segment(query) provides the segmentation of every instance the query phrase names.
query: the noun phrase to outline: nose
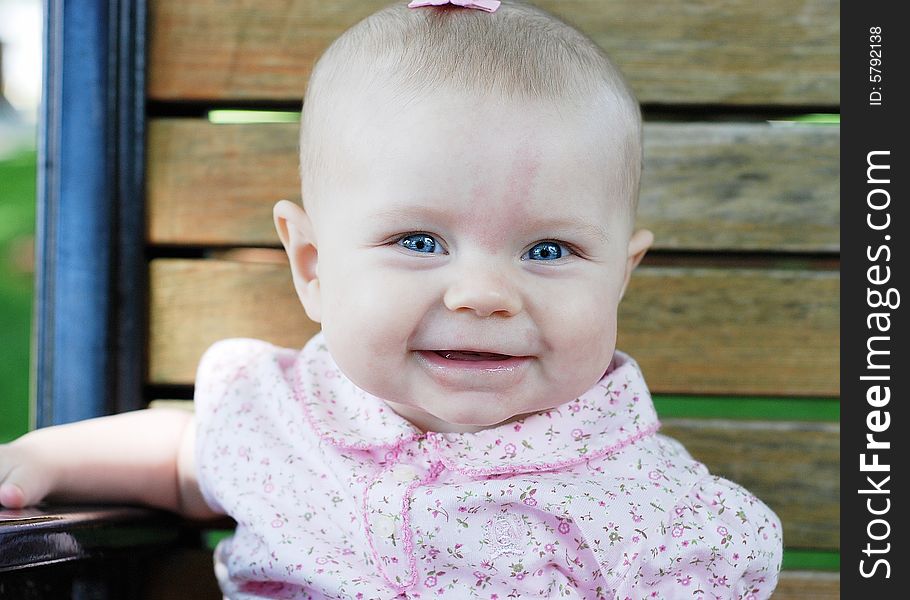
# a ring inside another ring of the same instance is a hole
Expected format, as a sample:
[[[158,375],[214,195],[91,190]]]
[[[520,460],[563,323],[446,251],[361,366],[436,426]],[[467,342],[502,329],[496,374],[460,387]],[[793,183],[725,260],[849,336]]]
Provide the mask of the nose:
[[[512,316],[520,312],[523,306],[520,293],[502,272],[490,268],[484,269],[468,268],[461,271],[445,292],[444,301],[447,308],[453,311],[466,310],[473,311],[478,317],[488,317],[497,313],[503,316]]]

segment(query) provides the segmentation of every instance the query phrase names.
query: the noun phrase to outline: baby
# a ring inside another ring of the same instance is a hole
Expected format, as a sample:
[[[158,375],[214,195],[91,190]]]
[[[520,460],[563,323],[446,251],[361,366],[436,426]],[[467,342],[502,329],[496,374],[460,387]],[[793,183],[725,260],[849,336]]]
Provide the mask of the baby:
[[[15,508],[47,498],[145,503],[197,518],[228,514],[237,521],[237,532],[215,550],[216,575],[229,598],[482,598],[691,599],[768,598],[776,585],[781,557],[781,523],[764,504],[732,482],[712,476],[675,441],[660,435],[651,397],[635,361],[615,349],[617,309],[632,272],[652,242],[651,232],[633,229],[641,166],[641,121],[637,103],[615,66],[590,39],[541,10],[516,2],[438,2],[396,3],[350,29],[329,48],[314,69],[303,107],[300,168],[306,209],[284,200],[274,207],[275,222],[302,306],[323,331],[297,351],[246,338],[217,343],[203,356],[196,381],[195,418],[174,410],[141,411],[33,432],[0,450],[0,503]]]

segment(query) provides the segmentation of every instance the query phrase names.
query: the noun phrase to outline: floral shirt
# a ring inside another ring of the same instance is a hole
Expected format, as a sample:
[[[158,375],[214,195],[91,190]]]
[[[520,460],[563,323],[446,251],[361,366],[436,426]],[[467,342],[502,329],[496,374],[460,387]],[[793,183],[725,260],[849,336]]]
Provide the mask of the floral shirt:
[[[618,351],[604,378],[583,396],[551,410],[474,434],[421,433],[377,398],[358,388],[340,372],[319,334],[301,350],[284,349],[251,339],[225,340],[211,347],[200,362],[196,391],[198,480],[207,503],[237,520],[236,534],[220,543],[215,552],[216,574],[226,597],[309,599],[473,598],[696,599],[767,599],[775,587],[781,559],[781,525],[774,512],[741,487],[712,475],[676,441],[658,434],[659,423],[637,363]]]

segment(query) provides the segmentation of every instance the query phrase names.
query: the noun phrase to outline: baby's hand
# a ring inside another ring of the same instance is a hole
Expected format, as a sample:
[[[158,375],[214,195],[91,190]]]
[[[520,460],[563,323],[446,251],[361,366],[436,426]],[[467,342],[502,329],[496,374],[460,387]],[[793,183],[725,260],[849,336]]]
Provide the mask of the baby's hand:
[[[26,435],[8,444],[0,444],[0,506],[15,509],[37,504],[49,494],[53,487],[56,476],[54,461],[42,449],[40,443],[36,443],[32,434]]]
[[[195,477],[193,416],[188,411],[169,409],[147,409],[38,429],[6,445],[0,445],[0,505],[9,508],[19,508],[36,504],[44,499],[69,503],[121,503],[145,505],[181,513],[192,518],[207,518],[214,515],[202,496]]]

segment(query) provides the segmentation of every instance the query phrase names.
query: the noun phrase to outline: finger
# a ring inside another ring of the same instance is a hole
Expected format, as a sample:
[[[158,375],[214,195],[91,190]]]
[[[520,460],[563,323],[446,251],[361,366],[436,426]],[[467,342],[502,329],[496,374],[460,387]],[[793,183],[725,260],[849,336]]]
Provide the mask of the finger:
[[[0,506],[17,509],[36,504],[43,498],[47,491],[33,478],[26,478],[26,469],[14,468],[0,485]]]
[[[0,484],[0,504],[2,507],[16,509],[25,507],[25,494],[21,488],[16,484],[8,482],[4,482],[3,484]]]

